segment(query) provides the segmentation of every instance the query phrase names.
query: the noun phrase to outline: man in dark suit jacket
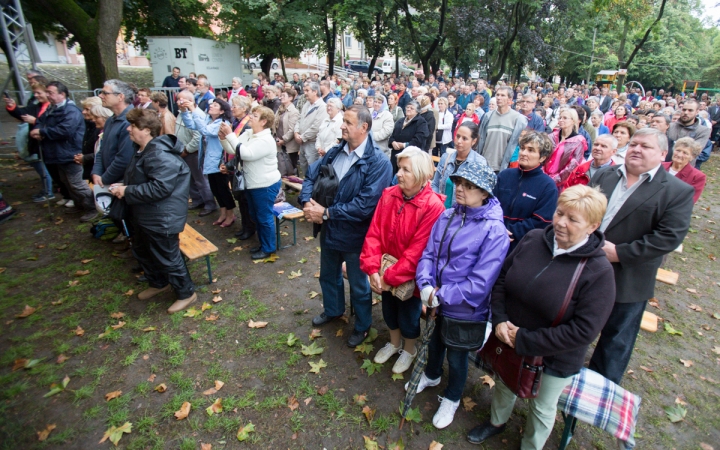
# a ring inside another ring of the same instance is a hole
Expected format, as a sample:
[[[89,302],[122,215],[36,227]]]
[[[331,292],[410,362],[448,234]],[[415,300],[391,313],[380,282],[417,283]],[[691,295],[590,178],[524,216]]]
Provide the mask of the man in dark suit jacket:
[[[599,97],[599,108],[603,113],[607,113],[610,108],[612,104],[612,99],[610,95],[609,96],[609,91],[607,87],[603,87],[601,90],[601,94]]]
[[[614,308],[602,332],[588,367],[616,383],[620,382],[630,360],[647,301],[653,297],[656,273],[662,262],[663,256],[677,248],[688,232],[693,206],[694,188],[669,174],[661,166],[667,152],[667,137],[657,129],[647,128],[639,130],[633,135],[627,150],[625,164],[603,168],[593,176],[590,186],[599,186],[608,199],[608,207],[600,228],[605,234],[605,252],[614,269],[616,285],[616,298]]]

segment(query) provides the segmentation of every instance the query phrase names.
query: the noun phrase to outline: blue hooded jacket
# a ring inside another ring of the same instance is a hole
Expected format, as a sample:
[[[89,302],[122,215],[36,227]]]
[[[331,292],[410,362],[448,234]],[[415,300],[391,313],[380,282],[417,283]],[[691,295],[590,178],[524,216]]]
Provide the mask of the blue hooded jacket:
[[[74,155],[81,153],[82,149],[82,143],[85,130],[85,123],[81,111],[73,104],[67,101],[61,106],[51,106],[38,120],[37,128],[42,138],[40,145],[45,163],[54,164],[74,163]]]
[[[340,181],[333,205],[328,208],[330,219],[322,224],[323,246],[333,250],[356,253],[360,253],[376,207],[384,189],[390,186],[392,178],[392,167],[389,160],[375,144],[371,135],[368,135],[366,147],[363,156],[354,164]],[[321,166],[331,164],[335,158],[345,145],[345,140],[333,147],[320,159],[309,166],[298,201],[302,205],[310,200],[315,182],[318,178]]]

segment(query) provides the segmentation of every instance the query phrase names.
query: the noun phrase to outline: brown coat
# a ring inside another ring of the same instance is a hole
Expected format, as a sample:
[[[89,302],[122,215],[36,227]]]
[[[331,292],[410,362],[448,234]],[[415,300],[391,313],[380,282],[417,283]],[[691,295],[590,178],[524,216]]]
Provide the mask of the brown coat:
[[[294,132],[295,126],[299,118],[299,112],[295,106],[291,103],[283,113],[277,112],[275,124],[275,137],[284,141],[287,153],[297,153],[299,150],[299,144],[294,139]]]

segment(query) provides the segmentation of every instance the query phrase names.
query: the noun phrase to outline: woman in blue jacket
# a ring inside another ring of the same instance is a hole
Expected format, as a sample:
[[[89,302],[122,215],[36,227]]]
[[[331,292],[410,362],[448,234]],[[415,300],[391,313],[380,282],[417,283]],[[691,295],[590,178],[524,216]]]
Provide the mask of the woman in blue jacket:
[[[223,162],[223,148],[218,135],[220,127],[223,123],[231,124],[232,114],[230,105],[223,100],[215,99],[209,106],[207,115],[193,103],[189,101],[178,102],[182,109],[182,116],[183,122],[187,128],[198,131],[202,137],[202,144],[199,151],[199,160],[203,170],[203,174],[207,176],[210,188],[220,207],[220,217],[212,224],[224,227],[230,227],[236,219],[234,214],[235,202],[229,187],[229,175],[221,173],[219,168]]]
[[[498,200],[492,195],[497,177],[487,164],[469,163],[450,176],[456,187],[456,203],[442,214],[433,227],[430,238],[417,267],[416,282],[424,305],[430,308],[440,306],[435,328],[428,347],[428,362],[417,388],[417,392],[440,383],[444,359],[447,353],[449,377],[441,404],[433,419],[433,425],[440,430],[451,424],[463,392],[468,370],[468,351],[462,351],[446,347],[441,337],[443,325],[443,316],[477,323],[477,327],[486,327],[490,317],[490,297],[493,286],[499,274],[509,246],[509,239],[502,221],[502,212]]]

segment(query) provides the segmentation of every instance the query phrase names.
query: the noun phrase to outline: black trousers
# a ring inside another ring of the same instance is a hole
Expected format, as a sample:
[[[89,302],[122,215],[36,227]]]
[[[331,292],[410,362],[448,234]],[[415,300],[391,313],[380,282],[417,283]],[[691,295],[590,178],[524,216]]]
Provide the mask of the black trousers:
[[[59,190],[64,199],[69,200],[71,199],[70,192],[68,188],[62,181],[60,177],[59,169],[57,164],[46,164],[45,165],[50,176],[52,180],[55,184]],[[83,205],[77,205],[79,209]]]
[[[242,230],[246,232],[251,234],[256,232],[256,224],[252,219],[250,214],[250,210],[245,191],[236,191],[233,195],[238,202],[242,228]]]
[[[191,279],[189,272],[180,251],[178,234],[172,234],[168,235],[152,232],[134,223],[134,230],[132,252],[142,268],[150,286],[156,288],[162,288],[170,284],[177,294],[178,299],[187,299],[194,293],[194,284]]]
[[[221,208],[234,209],[236,205],[229,186],[229,176],[218,172],[216,173],[208,174],[207,176],[211,191]]]

